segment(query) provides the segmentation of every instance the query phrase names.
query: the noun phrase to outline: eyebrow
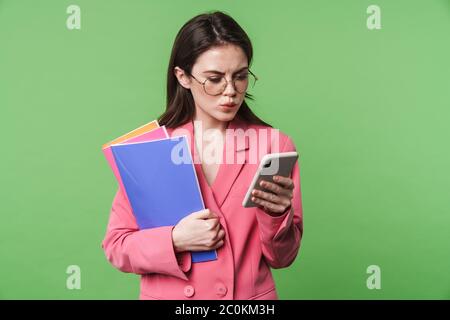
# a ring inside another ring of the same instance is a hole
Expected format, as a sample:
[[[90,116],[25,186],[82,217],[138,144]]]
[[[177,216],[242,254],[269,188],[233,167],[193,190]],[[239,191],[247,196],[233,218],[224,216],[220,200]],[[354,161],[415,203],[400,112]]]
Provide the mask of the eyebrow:
[[[213,73],[215,74],[224,75],[225,73],[215,70],[209,70],[202,72],[205,73]],[[232,74],[234,75],[244,70],[249,68],[248,66],[244,66],[246,67],[241,68]]]

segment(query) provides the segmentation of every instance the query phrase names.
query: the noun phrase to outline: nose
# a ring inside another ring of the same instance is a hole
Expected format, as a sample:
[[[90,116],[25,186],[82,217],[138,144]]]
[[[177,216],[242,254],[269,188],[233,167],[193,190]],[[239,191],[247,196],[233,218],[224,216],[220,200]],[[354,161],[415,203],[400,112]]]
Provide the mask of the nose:
[[[237,92],[234,85],[233,80],[227,80],[227,83],[224,91],[223,94],[227,96],[235,96]]]

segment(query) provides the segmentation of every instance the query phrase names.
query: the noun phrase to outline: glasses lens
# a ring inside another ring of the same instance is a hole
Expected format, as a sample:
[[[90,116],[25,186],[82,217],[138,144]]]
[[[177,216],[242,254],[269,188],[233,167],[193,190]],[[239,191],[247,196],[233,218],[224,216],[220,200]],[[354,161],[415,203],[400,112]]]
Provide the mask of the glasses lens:
[[[227,81],[225,77],[211,77],[206,80],[204,85],[206,93],[210,95],[218,95],[223,93],[227,85]],[[252,89],[256,81],[256,79],[252,74],[248,72],[243,73],[239,74],[234,78],[234,86],[236,91],[240,93],[245,93],[249,87]]]
[[[204,85],[206,93],[207,93],[211,95],[218,95],[222,93],[225,89],[227,82],[226,84],[226,79],[223,77],[212,77],[207,79]]]
[[[252,84],[252,80],[254,79],[249,72],[244,72],[246,73],[242,73],[236,76],[235,81],[235,87],[237,92],[242,93],[246,92],[246,91],[249,86],[249,84],[251,88],[254,84],[254,80]]]

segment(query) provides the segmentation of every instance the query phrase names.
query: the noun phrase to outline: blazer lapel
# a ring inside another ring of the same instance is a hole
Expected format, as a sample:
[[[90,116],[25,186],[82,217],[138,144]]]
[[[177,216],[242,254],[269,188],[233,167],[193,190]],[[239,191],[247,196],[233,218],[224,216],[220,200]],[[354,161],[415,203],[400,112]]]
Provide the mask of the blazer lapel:
[[[218,206],[221,207],[228,195],[243,167],[248,160],[248,155],[246,151],[249,149],[249,137],[245,133],[247,128],[247,124],[236,117],[228,124],[227,130],[228,134],[224,146],[224,154],[216,177],[212,186],[212,189]]]

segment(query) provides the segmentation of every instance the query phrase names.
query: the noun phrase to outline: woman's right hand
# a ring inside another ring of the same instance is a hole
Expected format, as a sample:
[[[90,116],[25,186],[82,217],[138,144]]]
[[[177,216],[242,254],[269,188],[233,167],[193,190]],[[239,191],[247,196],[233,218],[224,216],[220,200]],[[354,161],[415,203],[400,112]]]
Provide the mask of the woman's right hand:
[[[172,239],[175,252],[192,251],[207,251],[216,249],[222,246],[224,242],[225,231],[221,227],[219,217],[208,209],[204,209],[190,214],[179,221],[172,231]]]

